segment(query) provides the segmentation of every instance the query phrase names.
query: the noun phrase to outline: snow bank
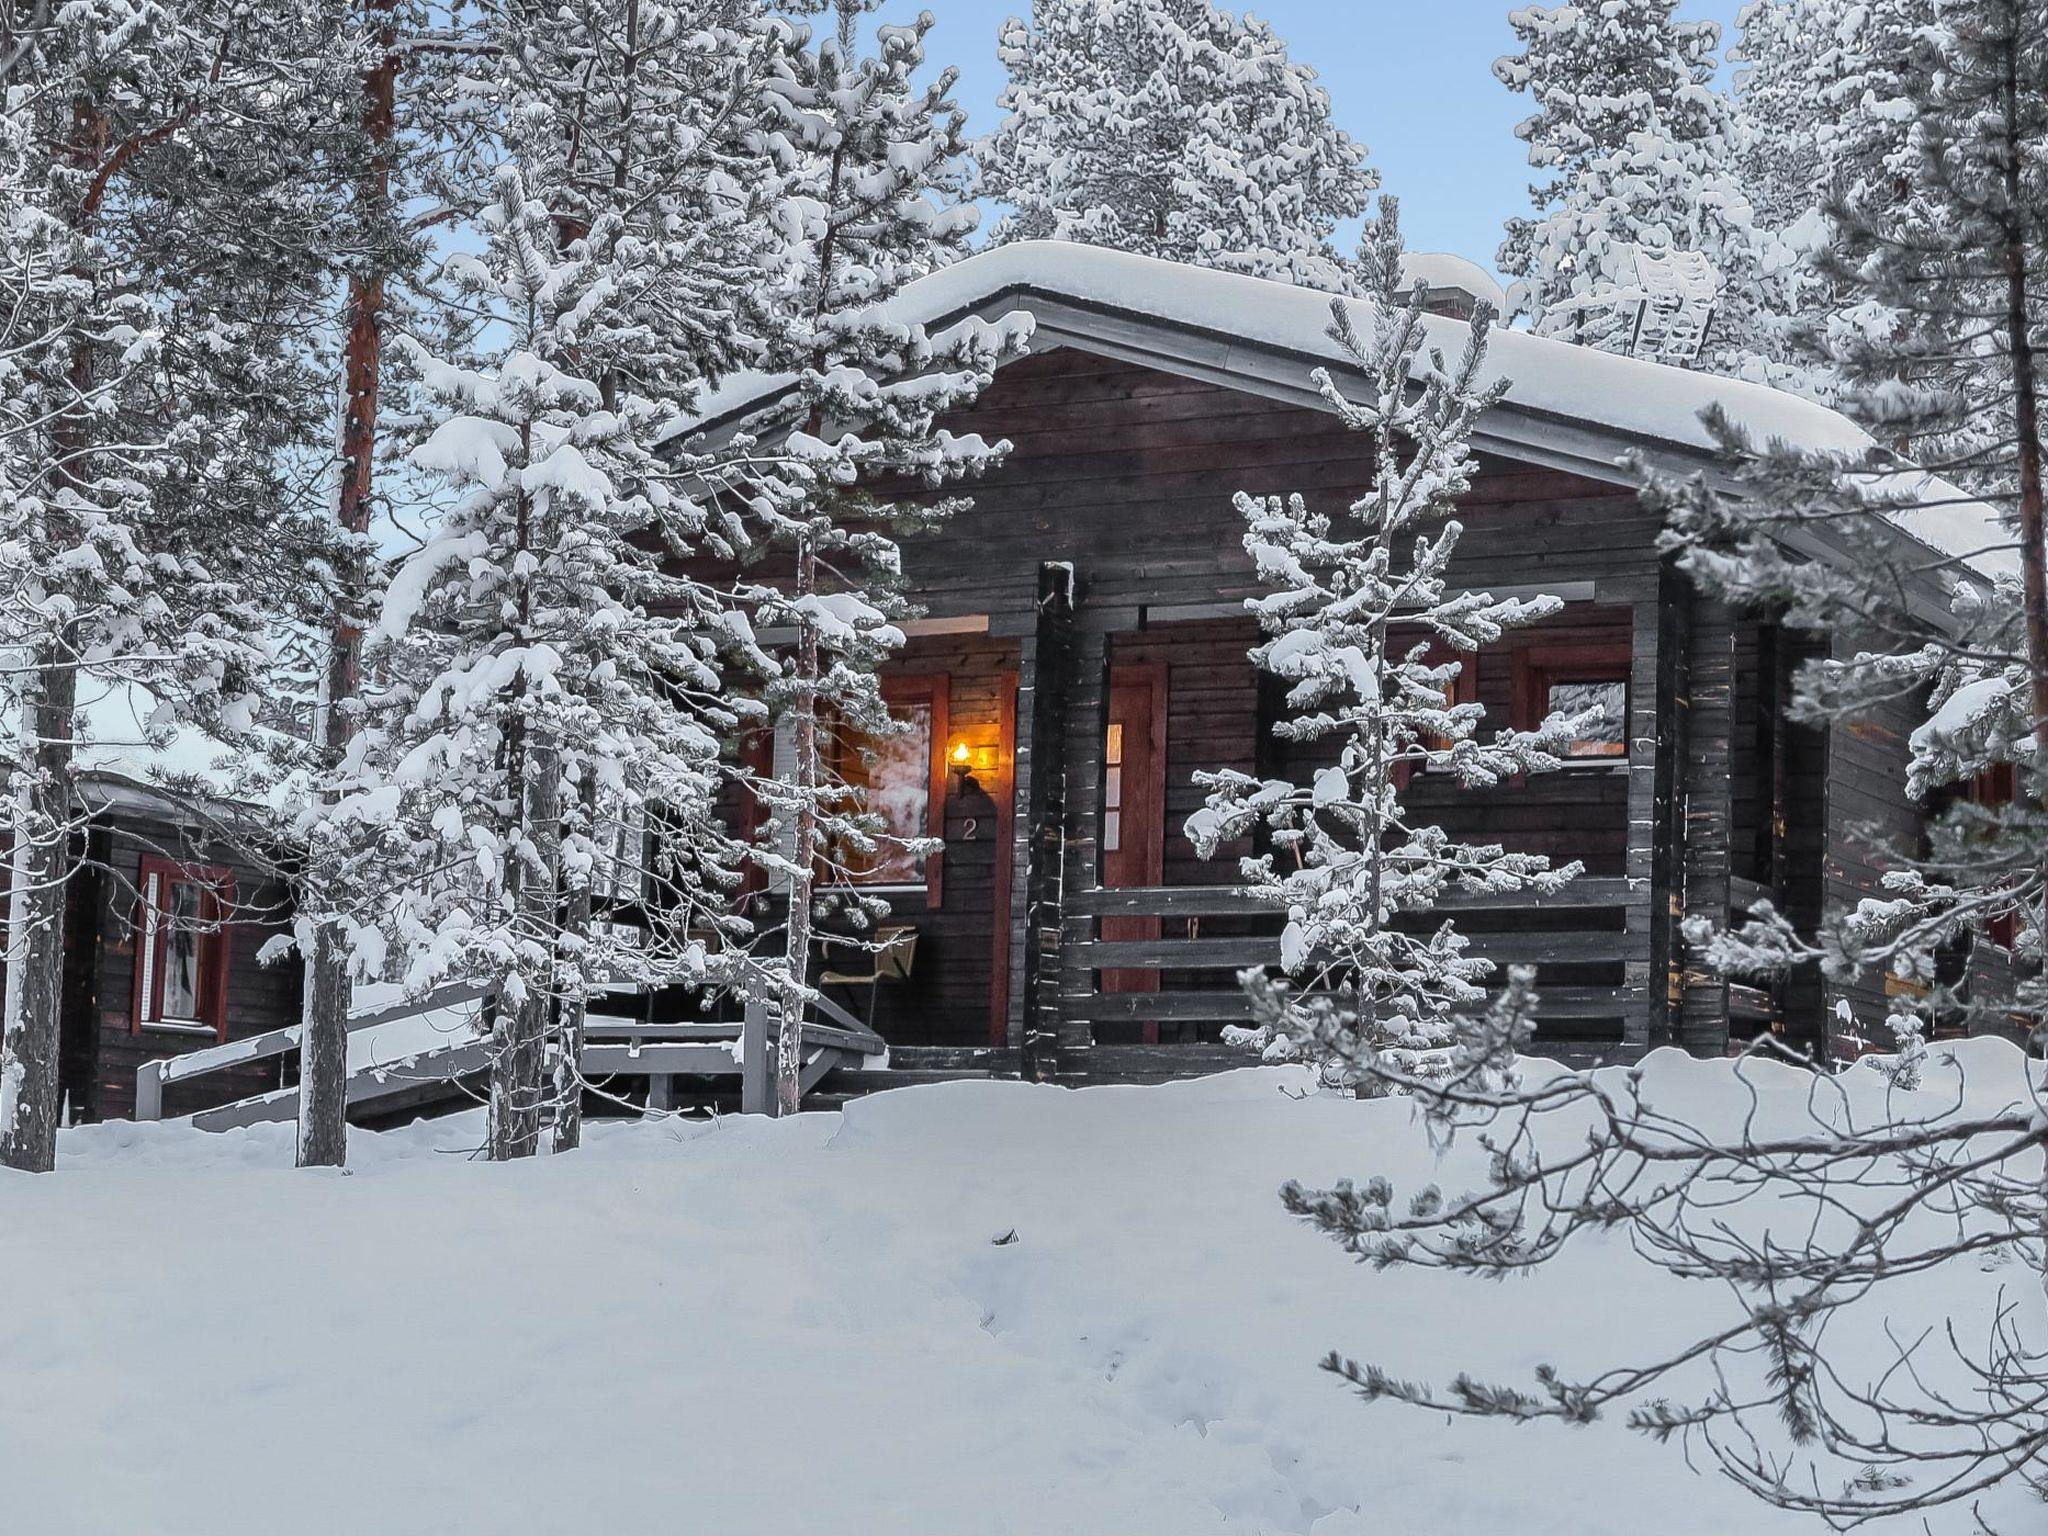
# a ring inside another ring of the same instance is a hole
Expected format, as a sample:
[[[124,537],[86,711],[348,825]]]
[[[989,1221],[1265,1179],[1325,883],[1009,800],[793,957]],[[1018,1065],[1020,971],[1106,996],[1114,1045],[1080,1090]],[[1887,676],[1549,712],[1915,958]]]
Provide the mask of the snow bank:
[[[1518,1536],[1767,1536],[1804,1530],[1621,1428],[1460,1424],[1351,1401],[1314,1363],[1331,1346],[1438,1380],[1461,1368],[1522,1381],[1540,1360],[1579,1369],[1725,1314],[1726,1294],[1652,1273],[1618,1243],[1508,1285],[1362,1269],[1281,1213],[1277,1184],[1385,1172],[1404,1183],[1443,1176],[1405,1106],[1308,1096],[1299,1071],[1263,1068],[1170,1087],[1067,1090],[992,1081],[906,1090],[783,1122],[597,1124],[580,1154],[507,1168],[468,1160],[482,1132],[474,1116],[351,1140],[352,1175],[291,1172],[289,1126],[212,1136],[161,1125],[67,1131],[56,1176],[0,1175],[0,1528],[49,1535],[247,1536],[687,1529],[733,1536],[1153,1536],[1516,1532]],[[1660,1055],[1649,1066],[1656,1092],[1734,1104],[1728,1067]],[[1906,1298],[1967,1320],[1999,1279],[1960,1265]],[[1980,1093],[2018,1091],[2019,1053],[1988,1041],[1966,1052]],[[1766,1073],[1767,1094],[1792,1103],[1812,1079]],[[2039,1509],[2014,1503],[2005,1528],[2025,1529]]]

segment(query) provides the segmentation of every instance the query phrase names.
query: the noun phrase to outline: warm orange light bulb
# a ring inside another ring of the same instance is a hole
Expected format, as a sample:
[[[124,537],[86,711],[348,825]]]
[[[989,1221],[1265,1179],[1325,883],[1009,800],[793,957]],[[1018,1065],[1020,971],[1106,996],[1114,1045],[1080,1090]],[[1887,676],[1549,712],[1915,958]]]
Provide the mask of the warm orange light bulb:
[[[957,766],[967,766],[971,761],[969,748],[965,742],[961,741],[956,744],[951,754],[951,760]]]

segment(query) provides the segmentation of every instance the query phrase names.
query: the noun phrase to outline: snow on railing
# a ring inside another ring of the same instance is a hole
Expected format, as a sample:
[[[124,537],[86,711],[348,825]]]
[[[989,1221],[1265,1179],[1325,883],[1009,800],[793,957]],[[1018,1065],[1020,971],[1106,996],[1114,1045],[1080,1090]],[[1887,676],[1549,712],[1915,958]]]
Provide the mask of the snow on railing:
[[[255,1063],[282,1057],[298,1050],[301,1026],[297,1024],[182,1055],[148,1061],[137,1069],[135,1119],[151,1121],[161,1119],[165,1087]],[[481,1000],[486,988],[460,985],[349,1018],[349,1034]]]

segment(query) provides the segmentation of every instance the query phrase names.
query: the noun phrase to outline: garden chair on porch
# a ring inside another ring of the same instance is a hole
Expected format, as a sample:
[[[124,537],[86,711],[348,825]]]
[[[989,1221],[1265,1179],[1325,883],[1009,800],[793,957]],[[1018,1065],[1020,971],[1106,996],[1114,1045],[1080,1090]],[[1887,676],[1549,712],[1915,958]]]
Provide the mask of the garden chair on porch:
[[[867,970],[853,971],[825,970],[819,977],[820,986],[836,986],[855,992],[866,988],[867,1002],[863,1019],[872,1030],[878,995],[882,984],[906,982],[911,975],[919,931],[911,925],[879,926],[870,942],[857,946],[846,940],[825,940],[826,948],[854,948],[858,957],[869,963]]]

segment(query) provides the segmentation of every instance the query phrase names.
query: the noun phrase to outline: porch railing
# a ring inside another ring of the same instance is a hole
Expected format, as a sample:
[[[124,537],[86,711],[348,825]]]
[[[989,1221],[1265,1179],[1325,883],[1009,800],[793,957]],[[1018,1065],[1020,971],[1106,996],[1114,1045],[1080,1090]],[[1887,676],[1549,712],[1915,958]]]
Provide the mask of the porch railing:
[[[780,1016],[767,973],[748,963],[750,1000],[742,1020],[657,1024],[611,1014],[598,1001],[586,1018],[580,1064],[585,1077],[647,1077],[657,1099],[666,1098],[673,1078],[740,1078],[744,1106],[751,1112],[772,1111],[775,1041]],[[145,1063],[136,1070],[136,1119],[162,1120],[167,1090],[176,1084],[228,1086],[224,1075],[273,1062],[277,1088],[252,1087],[248,1096],[196,1111],[193,1121],[205,1129],[224,1129],[260,1122],[290,1120],[297,1113],[298,1089],[282,1084],[283,1072],[297,1057],[301,1027],[295,1024],[255,1036]],[[489,1068],[489,1044],[471,1035],[452,1032],[411,1057],[351,1070],[347,1092],[350,1108],[376,1108],[380,1101],[472,1077]],[[801,1088],[808,1093],[829,1071],[887,1057],[887,1044],[867,1024],[830,999],[813,992],[801,1030]],[[350,1018],[349,1034],[481,1001],[487,993],[482,987],[455,987]]]
[[[1078,919],[1062,948],[1062,1011],[1066,1016],[1098,1023],[1212,1025],[1249,1020],[1251,1007],[1232,979],[1241,969],[1277,965],[1281,915],[1274,906],[1229,886],[1177,886],[1087,890],[1068,894],[1068,912]],[[1634,926],[1642,899],[1627,878],[1580,878],[1556,896],[1535,897],[1525,893],[1454,894],[1442,904],[1442,915],[1456,919],[1473,953],[1502,965],[1535,964],[1539,972],[1541,1019],[1562,1034],[1595,1022],[1623,1021],[1644,1007],[1641,981],[1629,985],[1629,967],[1640,977],[1647,954],[1647,937]],[[1104,938],[1097,936],[1103,918],[1157,919],[1161,930],[1157,938]],[[1156,990],[1102,990],[1103,972],[1158,974]]]

